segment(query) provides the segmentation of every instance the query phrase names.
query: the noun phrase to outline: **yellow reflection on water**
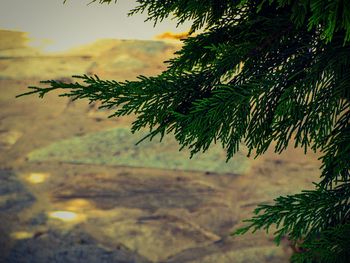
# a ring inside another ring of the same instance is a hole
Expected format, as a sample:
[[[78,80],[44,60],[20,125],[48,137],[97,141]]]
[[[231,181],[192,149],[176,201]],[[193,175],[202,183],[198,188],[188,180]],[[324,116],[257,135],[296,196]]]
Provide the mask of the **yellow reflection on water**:
[[[49,217],[60,220],[66,222],[77,222],[84,221],[86,218],[86,216],[82,214],[77,213],[70,211],[54,211],[49,213]]]
[[[33,233],[25,231],[19,231],[11,233],[11,238],[18,240],[23,239],[28,239],[33,237]]]
[[[92,203],[85,199],[80,199],[76,198],[78,199],[73,199],[68,201],[64,203],[66,209],[70,211],[82,211],[87,209],[91,209],[92,207]]]
[[[37,184],[42,183],[48,178],[49,174],[47,173],[30,173],[28,177],[27,176],[27,181],[33,184]]]

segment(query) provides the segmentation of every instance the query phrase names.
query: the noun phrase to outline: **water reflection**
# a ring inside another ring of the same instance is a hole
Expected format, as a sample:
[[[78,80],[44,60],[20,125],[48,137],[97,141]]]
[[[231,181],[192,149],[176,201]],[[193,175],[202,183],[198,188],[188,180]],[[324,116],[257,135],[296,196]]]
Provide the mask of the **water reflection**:
[[[70,211],[82,211],[87,209],[91,209],[92,207],[92,203],[85,199],[76,198],[78,199],[73,199],[68,201],[64,203],[66,209]]]
[[[18,240],[24,239],[28,239],[33,237],[33,233],[25,231],[19,231],[11,233],[11,238]]]
[[[27,176],[27,181],[33,184],[37,184],[42,183],[49,177],[49,174],[47,173],[30,173],[28,177]]]
[[[86,218],[87,217],[83,214],[77,213],[70,211],[53,211],[48,214],[50,218],[52,218],[60,220],[66,222],[70,222],[74,223],[84,221]]]

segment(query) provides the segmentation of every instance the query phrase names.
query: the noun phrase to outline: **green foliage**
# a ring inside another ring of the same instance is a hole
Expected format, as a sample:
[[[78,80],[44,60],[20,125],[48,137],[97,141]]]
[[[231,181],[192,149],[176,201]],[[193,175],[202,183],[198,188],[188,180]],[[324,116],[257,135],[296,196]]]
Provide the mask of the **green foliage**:
[[[327,228],[329,224],[340,223],[346,215],[347,211],[343,211],[343,204],[349,205],[349,188],[346,184],[331,190],[327,190],[321,189],[305,191],[299,194],[288,196],[282,196],[277,198],[274,205],[262,204],[253,212],[257,215],[262,212],[262,215],[253,217],[254,218],[245,221],[252,224],[238,230],[238,234],[244,233],[252,228],[255,231],[262,228],[268,229],[274,223],[279,230],[275,234],[276,242],[279,243],[282,237],[289,233],[290,238],[294,240],[302,239],[307,234],[315,235],[321,229]],[[307,220],[308,224],[303,223]],[[283,223],[283,225],[279,227]]]
[[[304,253],[298,253],[293,255],[291,261],[294,262],[303,262],[310,263],[315,262],[315,258],[317,262],[338,263],[345,263],[349,262],[350,252],[350,224],[348,223],[346,224],[340,224],[323,231],[324,232],[320,232],[317,238],[311,238],[305,241],[302,246],[304,250]]]
[[[206,25],[207,29],[221,21],[223,17],[228,17],[236,14],[236,10],[242,11],[245,6],[255,6],[258,12],[265,9],[269,5],[273,5],[278,9],[288,8],[291,11],[288,18],[295,23],[295,25],[301,28],[307,26],[308,30],[313,30],[318,29],[323,38],[328,42],[332,40],[334,33],[345,31],[345,41],[350,41],[350,20],[349,16],[350,8],[350,2],[345,0],[300,0],[296,1],[286,0],[249,0],[221,0],[223,1],[214,0],[137,0],[138,6],[130,12],[131,15],[140,12],[147,11],[149,16],[148,20],[153,20],[155,23],[160,22],[171,14],[175,14],[179,24],[189,20],[194,21],[191,31],[192,32]],[[118,0],[92,0],[91,3],[98,2],[101,4],[105,3],[109,4],[118,2]]]
[[[31,87],[32,91],[21,95],[38,93],[41,98],[49,91],[61,88],[68,91],[60,96],[69,96],[75,99],[87,98],[92,101],[100,100],[104,108],[118,108],[113,116],[121,116],[134,113],[138,116],[132,127],[133,133],[147,126],[151,130],[147,138],[172,133],[182,146],[190,149],[192,155],[208,149],[212,143],[220,142],[227,151],[228,160],[234,155],[243,141],[250,153],[256,156],[265,153],[272,141],[276,142],[275,151],[280,153],[293,141],[294,147],[323,151],[321,181],[314,190],[291,196],[277,198],[274,205],[260,205],[256,211],[257,215],[248,221],[249,225],[236,233],[244,233],[249,230],[268,229],[273,225],[277,225],[276,242],[285,234],[293,241],[304,240],[305,252],[293,257],[294,262],[307,262],[311,260],[322,262],[340,262],[346,250],[341,231],[348,231],[350,212],[349,198],[350,132],[350,2],[341,0],[271,0],[253,1],[243,0],[229,1],[207,0],[138,0],[138,5],[130,14],[147,11],[149,19],[157,23],[173,13],[180,24],[188,20],[194,21],[190,32],[203,31],[184,40],[183,48],[168,62],[168,69],[156,77],[140,76],[137,81],[104,81],[95,76],[75,76],[83,82],[65,83],[53,80],[42,82],[49,87]],[[99,3],[111,3],[111,0],[100,0]]]

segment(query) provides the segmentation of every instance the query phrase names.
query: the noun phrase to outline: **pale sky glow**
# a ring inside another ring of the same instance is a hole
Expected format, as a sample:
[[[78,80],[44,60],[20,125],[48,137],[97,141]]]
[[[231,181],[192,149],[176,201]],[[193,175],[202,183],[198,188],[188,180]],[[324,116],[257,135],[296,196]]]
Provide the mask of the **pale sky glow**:
[[[0,0],[0,28],[28,32],[30,38],[37,40],[31,44],[38,46],[46,46],[44,50],[51,51],[60,51],[83,44],[89,43],[101,38],[134,39],[154,39],[154,36],[166,31],[177,32],[187,31],[190,24],[184,25],[176,28],[176,22],[169,19],[159,24],[154,28],[152,22],[143,22],[147,18],[147,14],[138,14],[131,17],[127,16],[128,11],[137,5],[135,0],[119,0],[117,4],[102,4],[95,3],[87,5],[91,0],[68,0],[66,4],[63,4],[63,0]]]

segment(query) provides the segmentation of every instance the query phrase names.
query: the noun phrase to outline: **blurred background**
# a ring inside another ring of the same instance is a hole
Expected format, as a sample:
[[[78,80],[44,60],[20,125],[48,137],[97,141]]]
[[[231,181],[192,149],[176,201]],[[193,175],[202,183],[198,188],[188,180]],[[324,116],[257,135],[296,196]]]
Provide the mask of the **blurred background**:
[[[177,26],[177,22],[172,18],[166,19],[160,23],[155,27],[152,21],[144,22],[148,18],[146,13],[133,16],[128,16],[129,11],[137,6],[136,0],[118,0],[118,4],[103,4],[93,3],[89,4],[90,0],[67,0],[64,5],[62,0],[33,0],[29,1],[15,0],[1,0],[0,19],[0,27],[8,29],[28,32],[30,39],[29,45],[39,47],[46,51],[62,51],[75,46],[89,43],[101,38],[133,39],[146,40],[154,39],[154,37],[165,32],[180,33],[188,30],[190,26],[190,22]]]
[[[28,86],[39,85],[40,80],[53,79],[72,82],[71,75],[95,74],[104,79],[131,80],[140,75],[155,76],[167,68],[163,61],[170,59],[181,46],[179,39],[185,37],[190,23],[176,27],[176,22],[170,19],[154,27],[152,22],[144,22],[148,14],[127,17],[128,11],[136,6],[134,1],[121,1],[108,5],[90,4],[86,1],[56,1],[34,0],[30,1],[2,0],[0,6],[0,262],[60,262],[224,262],[287,262],[292,250],[286,238],[278,248],[272,241],[272,236],[261,232],[233,237],[229,234],[242,225],[242,220],[250,217],[257,204],[271,202],[275,197],[313,188],[312,182],[318,180],[319,168],[318,155],[291,148],[280,156],[271,151],[256,159],[248,159],[244,148],[229,162],[225,163],[225,151],[215,144],[207,153],[197,155],[190,160],[188,151],[178,151],[179,147],[170,134],[161,144],[158,140],[134,145],[147,131],[131,134],[130,125],[136,117],[108,118],[113,111],[99,110],[98,103],[90,104],[86,101],[73,101],[58,96],[60,91],[51,93],[43,99],[34,96],[14,98],[19,94],[27,91]]]

